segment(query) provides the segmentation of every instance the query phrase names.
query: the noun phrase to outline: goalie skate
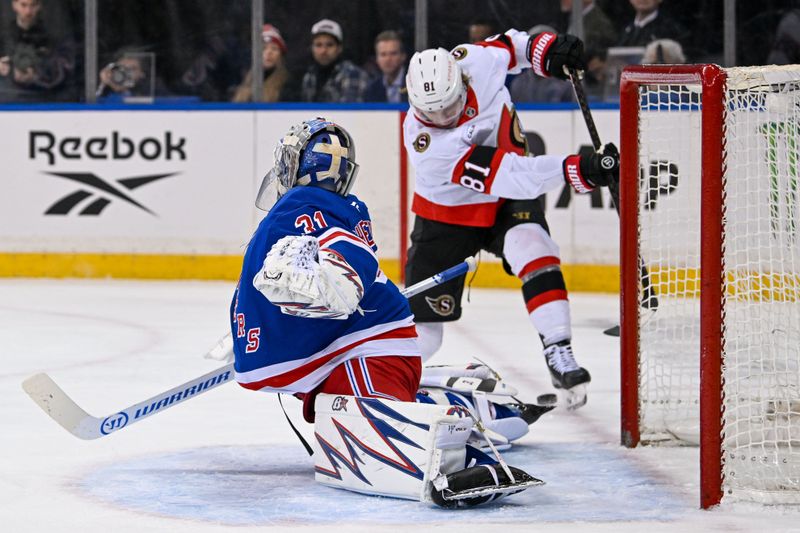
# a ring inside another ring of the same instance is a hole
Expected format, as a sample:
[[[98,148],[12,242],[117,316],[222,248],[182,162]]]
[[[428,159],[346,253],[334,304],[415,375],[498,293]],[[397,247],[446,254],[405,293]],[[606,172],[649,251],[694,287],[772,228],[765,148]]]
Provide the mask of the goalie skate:
[[[545,347],[544,354],[548,368],[550,372],[553,386],[562,392],[567,410],[573,410],[585,405],[587,401],[586,386],[591,380],[589,372],[578,365],[574,358],[570,341],[566,340]]]
[[[544,414],[554,409],[556,404],[547,405],[535,404],[528,404],[520,402],[520,404],[510,405],[511,408],[518,410],[520,417],[529,425],[535,423]]]
[[[447,475],[442,475],[433,480],[430,496],[433,502],[443,508],[458,508],[469,507],[490,502],[508,495],[520,492],[530,487],[544,484],[544,482],[515,467],[508,467],[508,472],[499,464],[491,464],[472,467]]]

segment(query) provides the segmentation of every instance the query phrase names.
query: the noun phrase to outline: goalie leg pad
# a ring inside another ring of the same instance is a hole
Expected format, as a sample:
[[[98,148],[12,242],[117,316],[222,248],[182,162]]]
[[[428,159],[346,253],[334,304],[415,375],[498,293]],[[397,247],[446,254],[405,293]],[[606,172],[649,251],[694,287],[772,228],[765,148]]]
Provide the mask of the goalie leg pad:
[[[473,426],[473,420],[459,407],[391,401],[374,398],[320,394],[315,402],[315,478],[320,484],[364,493],[424,501],[430,501],[430,484],[432,479],[462,469],[465,463],[465,445]]]

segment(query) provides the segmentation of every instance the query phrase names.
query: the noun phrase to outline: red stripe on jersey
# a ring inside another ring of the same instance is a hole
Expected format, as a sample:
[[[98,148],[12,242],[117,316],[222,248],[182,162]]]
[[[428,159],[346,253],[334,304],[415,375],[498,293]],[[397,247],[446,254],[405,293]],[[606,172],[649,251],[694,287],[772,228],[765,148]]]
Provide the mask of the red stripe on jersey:
[[[494,225],[497,212],[503,201],[475,204],[467,204],[452,206],[443,205],[434,203],[415,193],[412,205],[412,211],[416,214],[427,219],[445,223],[475,227],[490,227]]]
[[[477,97],[471,86],[467,85],[467,97],[465,106],[461,116],[457,124],[459,126],[472,119],[478,116],[479,112]]]
[[[528,312],[531,313],[537,308],[547,303],[562,300],[568,300],[567,290],[555,289],[537,295],[526,302],[526,307]]]
[[[487,38],[487,40],[474,43],[476,46],[487,47],[496,47],[508,51],[510,55],[508,66],[508,70],[512,69],[516,66],[517,62],[513,43],[510,37],[504,34],[500,34]]]
[[[322,357],[311,361],[290,371],[254,382],[248,383],[239,383],[242,387],[253,390],[259,390],[265,387],[269,387],[279,389],[284,388],[310,374],[340,355],[358,346],[371,341],[386,339],[398,339],[413,338],[417,337],[415,326],[411,325],[393,330],[371,337],[359,340]]]
[[[454,168],[452,176],[450,181],[457,184],[461,185],[460,179],[465,171],[465,165],[475,151],[478,145],[472,145],[464,155],[459,159]]]
[[[473,145],[455,165],[451,181],[456,184],[483,194],[490,194],[492,185],[505,152],[494,147]]]
[[[320,247],[324,246],[327,243],[336,238],[342,238],[350,240],[358,244],[366,244],[364,240],[353,234],[349,232],[341,230],[337,230],[332,232],[326,232],[324,237],[319,240]]]
[[[521,279],[532,272],[536,271],[549,266],[560,265],[560,259],[555,256],[544,256],[530,262],[524,266],[517,276]]]

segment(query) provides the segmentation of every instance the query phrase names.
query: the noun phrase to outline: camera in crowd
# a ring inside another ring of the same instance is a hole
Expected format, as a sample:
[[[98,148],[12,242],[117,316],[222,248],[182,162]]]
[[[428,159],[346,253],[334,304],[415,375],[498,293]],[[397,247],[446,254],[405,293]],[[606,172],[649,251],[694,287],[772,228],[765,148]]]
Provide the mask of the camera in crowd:
[[[18,43],[15,47],[12,55],[11,56],[11,61],[13,68],[19,71],[24,72],[31,68],[34,72],[38,71],[42,64],[42,58],[38,50],[32,45],[24,43]]]
[[[110,79],[113,84],[127,89],[131,89],[136,85],[137,81],[135,76],[131,69],[124,65],[112,62],[105,67],[108,68],[110,72]]]
[[[117,54],[116,58],[105,66],[100,72],[100,83],[96,93],[97,97],[105,97],[115,93],[127,103],[143,103],[152,102],[155,90],[155,54],[150,52],[137,52],[125,51]]]

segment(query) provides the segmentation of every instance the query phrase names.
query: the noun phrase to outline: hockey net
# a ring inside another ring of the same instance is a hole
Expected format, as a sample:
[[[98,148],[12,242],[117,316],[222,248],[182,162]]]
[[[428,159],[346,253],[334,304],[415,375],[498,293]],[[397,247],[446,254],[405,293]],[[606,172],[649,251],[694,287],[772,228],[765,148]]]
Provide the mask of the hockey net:
[[[718,504],[722,496],[771,503],[800,503],[800,208],[800,66],[721,69],[711,64],[665,67],[629,67],[623,75],[621,89],[622,365],[623,369],[622,436],[623,444],[700,444],[701,506]],[[642,286],[651,285],[659,302],[655,310],[641,306]]]

